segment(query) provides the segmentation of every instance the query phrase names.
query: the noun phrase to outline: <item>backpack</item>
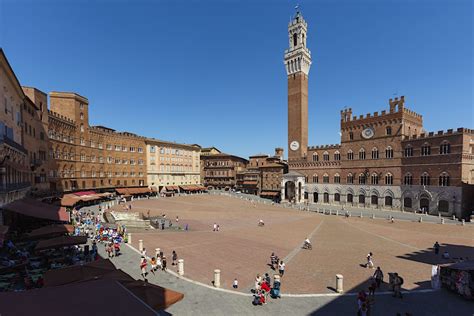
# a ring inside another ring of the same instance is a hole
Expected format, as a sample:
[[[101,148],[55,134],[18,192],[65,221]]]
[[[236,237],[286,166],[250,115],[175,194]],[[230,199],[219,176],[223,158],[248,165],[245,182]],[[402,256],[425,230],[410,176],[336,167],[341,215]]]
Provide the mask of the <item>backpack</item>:
[[[399,277],[400,281],[400,286],[403,285],[404,281],[405,280],[401,277]]]

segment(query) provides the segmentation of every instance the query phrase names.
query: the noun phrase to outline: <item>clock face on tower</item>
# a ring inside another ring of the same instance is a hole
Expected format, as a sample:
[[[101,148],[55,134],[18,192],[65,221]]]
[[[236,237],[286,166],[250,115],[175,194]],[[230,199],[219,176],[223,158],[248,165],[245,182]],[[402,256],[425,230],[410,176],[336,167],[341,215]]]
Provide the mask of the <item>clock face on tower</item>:
[[[370,127],[365,129],[362,132],[362,137],[366,139],[369,139],[373,137],[374,136],[374,132],[373,128]]]
[[[290,144],[290,149],[294,151],[298,150],[299,149],[299,145],[298,141],[292,141]]]

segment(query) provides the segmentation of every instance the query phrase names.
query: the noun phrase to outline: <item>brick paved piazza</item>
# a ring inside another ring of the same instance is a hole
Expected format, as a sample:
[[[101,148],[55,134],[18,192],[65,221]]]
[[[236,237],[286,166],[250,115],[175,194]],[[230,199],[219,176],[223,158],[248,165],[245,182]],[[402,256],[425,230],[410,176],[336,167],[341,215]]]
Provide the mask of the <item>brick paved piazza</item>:
[[[468,226],[400,221],[390,223],[384,219],[359,218],[353,217],[346,219],[341,216],[326,215],[283,208],[271,205],[255,204],[236,198],[213,195],[194,195],[167,198],[134,201],[132,211],[150,212],[153,216],[164,214],[175,223],[175,217],[179,216],[179,225],[189,224],[190,231],[152,230],[133,234],[133,245],[138,249],[138,240],[142,239],[149,254],[159,246],[169,259],[174,249],[185,262],[185,277],[207,284],[211,284],[214,269],[221,269],[222,288],[231,289],[232,279],[238,278],[241,291],[248,291],[256,274],[269,271],[267,264],[272,250],[282,258],[286,258],[287,268],[282,283],[282,291],[287,294],[312,293],[332,293],[335,286],[335,274],[344,275],[344,291],[353,292],[363,287],[373,271],[362,267],[367,253],[374,252],[374,264],[381,267],[388,280],[388,272],[398,272],[405,280],[404,289],[430,288],[431,264],[442,263],[442,259],[434,255],[431,248],[436,240],[442,245],[441,253],[447,248],[452,257],[474,256],[474,226]],[[312,251],[300,249],[302,241],[309,235],[314,246]],[[212,226],[215,221],[221,226],[220,232],[212,232]],[[265,227],[257,227],[258,219],[265,220]]]

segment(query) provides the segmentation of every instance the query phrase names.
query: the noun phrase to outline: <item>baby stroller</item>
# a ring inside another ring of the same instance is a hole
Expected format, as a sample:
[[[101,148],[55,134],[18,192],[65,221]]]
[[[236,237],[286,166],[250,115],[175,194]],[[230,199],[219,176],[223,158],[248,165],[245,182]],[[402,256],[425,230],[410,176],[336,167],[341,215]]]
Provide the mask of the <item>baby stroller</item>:
[[[274,282],[274,283],[273,287],[270,292],[270,296],[275,299],[277,298],[281,298],[280,289],[280,282]]]

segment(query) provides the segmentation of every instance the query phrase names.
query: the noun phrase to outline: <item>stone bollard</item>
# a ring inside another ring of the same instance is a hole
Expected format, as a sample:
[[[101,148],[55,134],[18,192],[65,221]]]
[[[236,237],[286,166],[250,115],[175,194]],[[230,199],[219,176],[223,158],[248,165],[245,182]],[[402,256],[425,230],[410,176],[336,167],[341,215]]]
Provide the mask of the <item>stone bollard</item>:
[[[339,216],[338,210],[336,210],[336,216]]]
[[[336,292],[338,293],[342,293],[343,291],[343,275],[339,274],[336,274]]]
[[[466,225],[465,224],[465,219],[462,219],[462,226]]]
[[[220,287],[220,271],[219,269],[215,269],[214,272],[214,286],[218,288]]]
[[[441,218],[441,224],[444,224],[445,223],[445,219],[443,218]]]
[[[375,214],[372,214],[372,219],[375,219]]]
[[[183,274],[184,276],[184,261],[183,259],[179,259],[178,262],[178,274],[182,276]]]
[[[155,258],[159,257],[161,250],[160,248],[155,248]]]
[[[419,222],[421,223],[423,221],[421,215],[419,218]]]
[[[363,218],[363,215],[361,211],[360,216],[360,218]]]
[[[142,252],[143,248],[143,240],[139,240],[139,244],[138,248],[139,246],[139,251]]]
[[[128,233],[128,237],[127,240],[128,244],[132,244],[132,234],[130,233]]]

